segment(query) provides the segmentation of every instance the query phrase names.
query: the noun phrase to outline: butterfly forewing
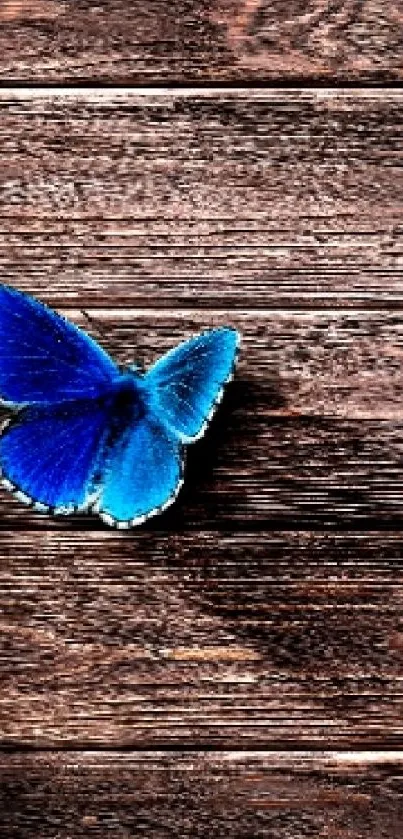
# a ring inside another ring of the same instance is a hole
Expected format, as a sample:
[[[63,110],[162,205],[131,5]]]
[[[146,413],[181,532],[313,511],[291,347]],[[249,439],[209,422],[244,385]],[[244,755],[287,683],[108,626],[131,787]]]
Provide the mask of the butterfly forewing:
[[[201,334],[177,346],[160,359],[156,363],[146,375],[145,382],[149,392],[151,405],[156,415],[184,442],[190,442],[198,438],[204,431],[214,409],[222,394],[223,387],[232,375],[239,340],[239,336],[235,329],[219,328]]]
[[[38,301],[8,286],[0,285],[0,393],[3,400],[17,404],[52,404],[67,400],[94,397],[105,391],[120,372],[106,352],[84,332]]]

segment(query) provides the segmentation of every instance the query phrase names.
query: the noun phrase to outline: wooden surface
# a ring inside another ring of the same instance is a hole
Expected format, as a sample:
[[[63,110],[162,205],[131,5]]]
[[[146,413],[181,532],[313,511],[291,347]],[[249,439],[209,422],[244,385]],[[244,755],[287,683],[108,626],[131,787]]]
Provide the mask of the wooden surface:
[[[224,307],[231,318],[233,308],[337,307],[386,308],[403,304],[402,146],[403,93],[399,91],[258,90],[133,93],[106,90],[54,92],[0,90],[0,145],[3,153],[0,174],[0,269],[4,280],[37,294],[53,306],[151,306],[165,309]]]
[[[0,585],[2,697],[0,707],[0,735],[3,745],[157,748],[246,748],[401,748],[403,732],[402,655],[403,554],[400,533],[231,532],[175,532],[97,533],[69,529],[63,533],[1,533],[0,548],[2,559]]]
[[[40,296],[96,336],[120,363],[150,364],[172,344],[205,327],[229,322],[242,331],[243,343],[237,374],[205,438],[189,449],[186,486],[168,513],[130,533],[112,531],[92,517],[50,519],[31,512],[2,490],[0,502],[0,830],[8,839],[131,836],[266,839],[399,839],[402,827],[403,475],[402,353],[403,339],[401,124],[403,94],[392,90],[204,90],[200,91],[30,90],[0,90],[0,268],[3,280]],[[44,22],[39,13],[29,30],[31,37]]]
[[[101,3],[90,3],[85,0],[3,0],[0,4],[0,79],[6,82],[45,83],[102,83],[141,84],[191,81],[200,83],[225,80],[229,82],[315,81],[384,82],[401,80],[403,72],[402,51],[403,19],[400,0],[310,0],[306,2],[283,0],[215,0],[204,2],[178,0],[168,3],[158,0],[142,3],[137,0],[107,0]]]
[[[401,753],[364,754],[359,764],[352,753],[334,753],[328,756],[309,753],[271,754],[229,752],[205,754],[198,752],[168,754],[155,751],[132,755],[76,752],[65,754],[62,766],[59,753],[50,752],[45,754],[22,754],[0,758],[0,774],[4,796],[13,806],[3,811],[1,825],[9,839],[69,837],[138,837],[164,839],[204,839],[207,835],[227,839],[353,839],[401,839],[402,813],[403,769]]]
[[[286,527],[368,524],[403,525],[403,476],[401,467],[403,443],[403,385],[400,373],[403,354],[403,314],[383,312],[315,312],[220,311],[129,310],[89,309],[90,317],[74,310],[67,310],[70,317],[97,336],[122,365],[137,362],[147,366],[176,342],[209,326],[231,323],[242,332],[242,350],[235,380],[227,389],[226,397],[205,438],[187,449],[187,479],[176,504],[146,527],[172,530],[232,527]],[[31,511],[2,489],[0,493],[1,528],[65,529],[79,522],[85,527],[106,529],[96,518],[50,518]]]

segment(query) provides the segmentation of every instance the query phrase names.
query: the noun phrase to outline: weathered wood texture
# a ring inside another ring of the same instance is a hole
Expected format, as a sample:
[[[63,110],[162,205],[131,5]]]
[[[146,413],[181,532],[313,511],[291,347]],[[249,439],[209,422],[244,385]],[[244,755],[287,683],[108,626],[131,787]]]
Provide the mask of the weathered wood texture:
[[[400,839],[403,816],[403,768],[401,755],[393,753],[366,754],[359,765],[352,753],[314,754],[196,753],[171,755],[157,752],[134,756],[124,755],[74,753],[65,755],[62,762],[58,753],[9,756],[0,759],[0,775],[4,798],[0,806],[0,824],[7,839],[29,839],[39,835],[41,839],[102,838],[108,836],[165,839],[203,839],[207,836],[219,839],[386,839]]]
[[[233,81],[314,80],[375,82],[401,79],[403,74],[402,50],[403,19],[399,0],[311,0],[307,2],[280,0],[217,0],[202,2],[178,0],[168,3],[157,0],[145,3],[114,0],[94,4],[84,0],[2,0],[0,7],[0,79],[30,82],[115,82],[133,84],[222,80]]]
[[[175,530],[204,527],[284,526],[361,524],[375,520],[400,527],[403,521],[403,483],[402,462],[403,430],[401,362],[403,354],[403,315],[383,312],[330,313],[220,312],[209,310],[180,312],[145,309],[141,310],[90,310],[91,322],[75,310],[69,312],[70,317],[93,332],[123,365],[139,361],[147,366],[167,348],[207,326],[229,323],[239,328],[243,338],[239,367],[205,438],[187,449],[186,482],[175,505],[146,528]],[[0,495],[0,528],[70,528],[72,520],[33,513],[2,488]],[[84,527],[106,529],[97,518],[81,517]]]
[[[383,749],[403,746],[402,607],[403,440],[401,366],[403,333],[401,128],[403,97],[399,92],[253,91],[131,94],[113,91],[52,92],[4,90],[0,93],[0,277],[62,309],[101,340],[120,362],[151,362],[166,348],[205,326],[230,322],[242,331],[243,347],[236,377],[205,439],[189,449],[186,486],[174,509],[130,534],[110,531],[94,519],[51,519],[33,514],[3,493],[0,509],[0,745],[17,753],[3,754],[0,763],[0,827],[6,837],[152,836],[314,839],[397,839],[401,834],[402,754],[230,753],[224,749]],[[94,56],[84,38],[77,44],[77,20],[92,15],[92,32],[105,6],[62,5],[70,40],[67,50],[56,4],[2,4],[4,31],[25,33],[27,50],[35,37],[37,58],[52,33],[56,79],[62,49],[66,68],[84,44],[90,70]],[[346,15],[366,15],[372,5],[331,4],[332,38]],[[246,3],[237,13],[239,26],[258,26],[268,11]],[[123,16],[118,30],[108,27],[120,62],[119,36],[131,30]],[[373,73],[369,66],[352,69],[347,53],[338,65],[340,73]],[[165,748],[145,755],[113,750]],[[108,755],[68,749],[110,748]],[[318,4],[318,31],[327,26]],[[306,40],[314,40],[308,11]],[[9,60],[9,40],[0,62]]]
[[[145,747],[181,746],[270,747],[364,748],[403,746],[402,647],[403,557],[400,533],[212,533],[121,533],[93,534],[70,530],[67,534],[2,533],[0,541],[0,664],[1,668],[0,739],[3,745]]]
[[[119,305],[172,307],[278,307],[346,306],[385,307],[403,304],[402,147],[403,93],[388,91],[245,91],[136,94],[112,91],[53,92],[0,90],[0,269],[2,279],[39,295],[52,305]]]

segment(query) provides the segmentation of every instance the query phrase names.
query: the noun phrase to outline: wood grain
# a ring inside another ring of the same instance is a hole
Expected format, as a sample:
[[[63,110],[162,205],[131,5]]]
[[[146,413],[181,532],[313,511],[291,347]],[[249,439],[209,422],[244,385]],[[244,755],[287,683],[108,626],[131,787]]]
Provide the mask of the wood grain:
[[[187,449],[186,481],[178,500],[166,513],[146,525],[146,529],[173,530],[205,527],[284,526],[360,525],[376,522],[400,527],[403,522],[403,486],[402,453],[403,439],[401,362],[403,351],[403,317],[399,314],[352,312],[283,313],[255,311],[225,313],[214,311],[112,310],[89,310],[89,317],[70,309],[69,317],[91,331],[122,365],[137,362],[149,366],[163,351],[206,327],[229,323],[240,329],[243,341],[238,368],[205,438]],[[31,511],[3,489],[0,496],[0,528],[67,528],[79,524],[87,530],[105,528],[96,517],[52,518]]]
[[[305,3],[262,0],[218,0],[203,2],[177,0],[168,4],[157,0],[145,3],[113,0],[95,4],[80,0],[2,0],[0,7],[0,77],[4,82],[47,83],[108,83],[133,84],[223,80],[230,82],[316,81],[385,82],[402,78],[403,68],[401,49],[403,18],[398,0],[368,0],[364,3],[354,0],[310,0]]]
[[[71,530],[66,533],[0,533],[0,737],[2,745],[138,747],[220,747],[397,748],[403,743],[402,647],[403,643],[403,560],[400,532],[335,533],[279,532],[212,533],[85,533]]]
[[[221,307],[225,309],[267,307],[342,307],[389,308],[403,305],[402,153],[401,148],[403,95],[400,91],[258,90],[129,93],[115,90],[69,91],[14,90],[0,90],[0,143],[2,151],[0,178],[0,268],[2,280],[37,294],[53,305],[149,306],[167,308]]]
[[[0,759],[0,773],[4,798],[0,808],[0,823],[9,839],[28,839],[39,834],[41,839],[102,838],[106,836],[203,839],[206,835],[220,839],[348,839],[400,839],[403,815],[402,802],[403,780],[402,758],[400,754],[382,752],[378,755],[363,755],[361,764],[351,753],[320,754],[246,753],[177,754],[147,753],[142,755],[90,754],[80,752],[62,756],[58,753],[19,755]]]
[[[120,363],[150,363],[167,348],[203,327],[230,322],[242,332],[243,347],[237,374],[205,439],[189,450],[186,486],[174,508],[142,529],[127,533],[110,531],[93,518],[51,520],[34,514],[4,494],[0,506],[0,830],[8,837],[152,836],[301,839],[399,839],[401,830],[403,704],[402,683],[403,618],[401,528],[403,521],[401,364],[403,336],[401,129],[403,96],[399,91],[259,90],[207,91],[0,90],[0,277],[62,309],[104,343]],[[403,71],[398,46],[402,21],[394,4],[313,1],[300,7],[252,2],[181,6],[98,4],[32,0],[0,3],[0,77],[30,80],[162,81],[271,78],[398,79]]]

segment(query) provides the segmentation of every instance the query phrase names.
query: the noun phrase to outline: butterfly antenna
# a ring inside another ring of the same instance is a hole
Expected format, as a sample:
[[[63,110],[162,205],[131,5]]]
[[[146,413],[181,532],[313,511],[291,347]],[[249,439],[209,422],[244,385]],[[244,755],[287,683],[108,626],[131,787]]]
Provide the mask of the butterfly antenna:
[[[97,320],[90,315],[86,310],[80,308],[80,312],[101,339],[106,341],[107,337],[106,333],[104,329]]]
[[[101,326],[98,321],[93,318],[85,309],[81,309],[79,310],[85,319],[86,319],[93,329],[105,344],[110,346],[110,332],[108,336],[106,332]],[[142,370],[141,365],[133,362],[130,366],[130,370],[141,372]]]

